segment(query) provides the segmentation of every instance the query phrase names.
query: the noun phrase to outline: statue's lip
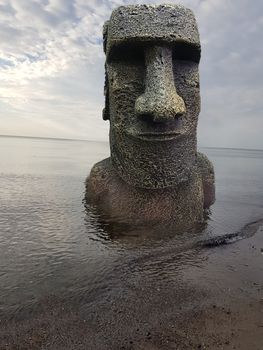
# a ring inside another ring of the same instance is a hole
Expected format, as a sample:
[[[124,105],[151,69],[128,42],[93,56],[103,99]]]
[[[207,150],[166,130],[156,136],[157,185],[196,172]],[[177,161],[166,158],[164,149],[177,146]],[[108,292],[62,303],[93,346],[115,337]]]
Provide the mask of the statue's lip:
[[[169,132],[129,132],[128,135],[133,137],[136,138],[147,141],[167,141],[172,140],[183,134],[180,132],[171,131]]]

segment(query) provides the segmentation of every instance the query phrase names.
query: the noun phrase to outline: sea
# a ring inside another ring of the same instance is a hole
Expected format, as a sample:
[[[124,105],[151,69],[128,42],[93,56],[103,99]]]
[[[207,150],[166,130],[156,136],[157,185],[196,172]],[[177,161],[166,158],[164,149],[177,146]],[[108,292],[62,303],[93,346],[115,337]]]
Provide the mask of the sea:
[[[113,295],[123,295],[131,284],[142,283],[142,273],[148,284],[165,281],[163,259],[168,262],[165,268],[169,273],[169,279],[178,272],[178,266],[187,262],[195,264],[191,254],[184,254],[184,246],[188,246],[193,241],[191,233],[184,232],[166,235],[162,230],[153,237],[144,234],[144,229],[132,230],[124,226],[118,228],[118,232],[112,235],[111,226],[103,224],[97,214],[85,204],[85,181],[94,163],[109,156],[109,143],[73,140],[0,136],[0,311],[0,316],[14,318],[32,311],[39,301],[49,297],[60,297],[67,303],[76,303],[86,305],[95,305],[109,299]],[[205,227],[194,235],[195,240],[237,232],[248,223],[261,219],[263,215],[263,150],[257,150],[216,148],[200,148],[201,152],[205,153],[214,164],[216,179],[216,202],[210,209]],[[180,246],[180,260],[173,257]]]

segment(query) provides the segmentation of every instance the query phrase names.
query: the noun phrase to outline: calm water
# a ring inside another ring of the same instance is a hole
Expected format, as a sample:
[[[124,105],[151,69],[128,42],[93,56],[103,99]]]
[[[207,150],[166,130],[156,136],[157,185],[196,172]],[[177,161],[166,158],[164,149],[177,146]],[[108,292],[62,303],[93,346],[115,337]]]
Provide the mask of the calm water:
[[[6,137],[0,137],[0,176],[1,182],[0,201],[0,311],[4,314],[15,315],[49,295],[57,295],[91,304],[101,302],[112,294],[124,293],[125,289],[143,279],[143,283],[148,284],[159,282],[164,285],[167,277],[173,278],[184,262],[198,264],[198,258],[192,256],[191,251],[183,249],[193,240],[193,235],[186,233],[179,235],[160,233],[151,237],[145,235],[145,229],[135,231],[126,227],[118,228],[118,235],[111,234],[112,227],[101,224],[96,215],[84,206],[84,181],[93,164],[109,155],[109,148],[107,143],[79,141]],[[262,218],[263,208],[263,151],[257,151],[226,149],[202,149],[215,164],[217,200],[212,208],[207,227],[202,232],[198,233],[198,237],[224,234],[237,231],[248,222]],[[168,259],[177,251],[181,251],[180,259]]]

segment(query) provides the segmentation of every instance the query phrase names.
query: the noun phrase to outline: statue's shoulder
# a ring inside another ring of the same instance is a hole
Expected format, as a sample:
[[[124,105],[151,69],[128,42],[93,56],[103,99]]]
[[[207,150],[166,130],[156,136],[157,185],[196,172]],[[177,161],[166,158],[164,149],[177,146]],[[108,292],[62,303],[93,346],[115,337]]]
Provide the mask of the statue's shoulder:
[[[112,167],[110,158],[107,158],[95,164],[92,168],[90,174],[86,180],[86,189],[87,189],[86,193],[89,198],[92,199],[104,194],[108,187],[110,179],[112,176]]]
[[[214,176],[214,170],[212,162],[210,161],[206,155],[200,152],[197,152],[197,162],[198,168],[201,174],[205,176],[212,175]]]
[[[109,157],[95,164],[92,168],[90,173],[90,177],[98,176],[102,176],[103,177],[109,173],[111,168],[111,162],[110,157]]]
[[[197,155],[197,163],[200,175],[201,175],[202,180],[203,184],[204,198],[204,208],[207,208],[215,202],[215,178],[213,165],[211,161],[209,160],[207,156],[202,153],[198,152]]]

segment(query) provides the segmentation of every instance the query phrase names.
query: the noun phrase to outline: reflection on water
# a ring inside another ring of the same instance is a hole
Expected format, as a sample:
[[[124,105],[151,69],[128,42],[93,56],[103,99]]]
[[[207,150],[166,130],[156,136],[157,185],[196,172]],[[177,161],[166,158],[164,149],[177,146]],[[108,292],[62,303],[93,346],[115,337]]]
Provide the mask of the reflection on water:
[[[211,210],[206,225],[198,227],[194,232],[183,232],[176,236],[171,226],[134,227],[118,224],[98,216],[95,211],[83,202],[85,188],[84,181],[94,163],[108,156],[109,149],[107,144],[81,141],[17,138],[0,137],[1,180],[0,234],[0,309],[2,313],[12,315],[33,305],[40,299],[50,295],[54,295],[91,304],[101,302],[112,294],[124,293],[127,288],[139,283],[150,287],[153,283],[164,288],[167,283],[178,283],[181,268],[186,264],[198,265],[204,258],[195,247],[195,242],[208,237],[237,231],[248,222],[261,218],[263,198],[263,151],[255,151],[219,149],[203,149],[215,165],[217,199]]]
[[[178,225],[175,226],[174,220],[168,220],[165,222],[157,222],[151,223],[147,222],[145,225],[136,223],[137,224],[132,224],[126,220],[126,217],[113,217],[112,215],[108,215],[94,205],[90,204],[84,200],[84,204],[86,212],[86,221],[89,225],[91,221],[99,227],[98,234],[100,238],[105,240],[120,241],[123,245],[125,241],[127,245],[147,243],[149,241],[158,240],[156,241],[171,239],[178,235],[176,238],[178,242],[186,235],[188,237],[187,242],[195,236],[200,236],[200,234],[207,226],[207,219],[209,218],[210,212],[206,212],[204,216],[206,220],[203,222],[197,223],[189,230],[185,232],[178,229]]]

